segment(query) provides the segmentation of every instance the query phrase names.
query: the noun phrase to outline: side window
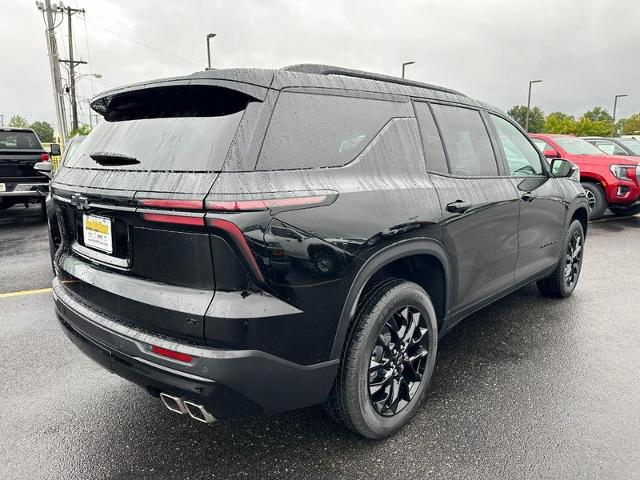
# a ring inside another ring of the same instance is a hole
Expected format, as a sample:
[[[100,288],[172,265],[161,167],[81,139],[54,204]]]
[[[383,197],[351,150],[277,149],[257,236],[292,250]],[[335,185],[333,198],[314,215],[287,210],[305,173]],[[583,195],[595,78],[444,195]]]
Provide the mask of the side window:
[[[278,98],[261,151],[257,166],[257,170],[280,170],[342,166],[353,160],[371,141],[392,117],[408,117],[408,103],[401,103],[361,98],[291,92],[282,91]]]
[[[436,104],[432,104],[433,111],[439,126],[448,155],[451,170],[451,174],[462,176],[498,176],[498,170],[496,161],[489,136],[479,111],[473,109]]]
[[[601,141],[596,141],[595,143],[598,148],[609,155],[627,155],[625,151],[615,144],[611,142]]]
[[[536,147],[542,152],[546,150],[552,150],[552,147],[547,144],[544,140],[537,138],[532,138],[532,140]]]
[[[522,176],[543,175],[543,171],[539,153],[536,149],[518,129],[505,119],[492,114],[489,115],[498,133],[508,165],[510,175],[515,176]]]
[[[424,153],[428,170],[433,172],[449,174],[449,170],[443,148],[441,139],[433,118],[429,105],[424,102],[414,102],[415,111],[423,146]]]

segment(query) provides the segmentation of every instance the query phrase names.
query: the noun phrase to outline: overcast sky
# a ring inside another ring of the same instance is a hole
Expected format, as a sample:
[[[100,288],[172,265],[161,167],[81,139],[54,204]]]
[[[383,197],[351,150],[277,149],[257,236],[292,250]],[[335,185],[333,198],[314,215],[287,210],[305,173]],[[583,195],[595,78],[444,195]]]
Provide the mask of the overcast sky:
[[[205,33],[216,32],[212,59],[215,67],[278,67],[301,62],[325,63],[399,76],[402,61],[416,61],[407,70],[407,77],[453,88],[506,110],[514,104],[525,104],[529,79],[544,79],[534,87],[532,104],[541,106],[546,114],[557,110],[577,115],[594,106],[602,106],[611,112],[614,94],[630,94],[619,104],[619,118],[640,111],[640,6],[637,0],[477,0],[419,1],[327,0],[319,1],[287,0],[66,0],[66,5],[86,9],[86,16],[76,15],[73,22],[76,56],[90,63],[79,68],[80,73],[97,72],[103,77],[99,80],[80,79],[79,95],[87,98],[104,89],[143,80],[189,73],[206,67]],[[0,115],[21,114],[29,119],[53,121],[54,113],[43,20],[33,0],[3,0],[0,18]],[[57,29],[60,54],[67,58],[66,23]],[[87,121],[85,104],[80,121]]]

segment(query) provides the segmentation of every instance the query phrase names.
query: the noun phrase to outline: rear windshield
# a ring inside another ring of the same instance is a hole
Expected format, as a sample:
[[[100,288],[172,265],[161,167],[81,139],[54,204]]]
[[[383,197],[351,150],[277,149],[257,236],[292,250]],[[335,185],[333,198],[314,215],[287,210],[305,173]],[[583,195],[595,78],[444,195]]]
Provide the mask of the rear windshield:
[[[112,100],[105,117],[79,146],[77,152],[65,162],[65,166],[72,167],[127,170],[196,172],[217,171],[221,169],[241,118],[251,98],[238,92],[218,87],[192,87],[167,87],[138,92]],[[104,155],[125,156],[136,160],[129,165],[102,165],[91,156]]]
[[[409,116],[408,104],[363,98],[289,92],[280,93],[263,145],[257,167],[258,170],[279,170],[342,166],[353,160],[372,140],[391,118]]]
[[[43,150],[42,145],[34,132],[24,131],[0,131],[0,149],[23,150]]]

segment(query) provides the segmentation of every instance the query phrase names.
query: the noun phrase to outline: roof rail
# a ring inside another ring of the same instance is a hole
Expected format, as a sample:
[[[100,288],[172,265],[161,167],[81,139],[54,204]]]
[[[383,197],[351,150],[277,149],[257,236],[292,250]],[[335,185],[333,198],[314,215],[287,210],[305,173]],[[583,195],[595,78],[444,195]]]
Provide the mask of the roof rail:
[[[409,86],[424,88],[462,96],[466,96],[458,91],[421,82],[380,74],[334,66],[319,64],[297,64],[284,67],[280,70],[294,72],[321,75],[336,75],[373,80]]]

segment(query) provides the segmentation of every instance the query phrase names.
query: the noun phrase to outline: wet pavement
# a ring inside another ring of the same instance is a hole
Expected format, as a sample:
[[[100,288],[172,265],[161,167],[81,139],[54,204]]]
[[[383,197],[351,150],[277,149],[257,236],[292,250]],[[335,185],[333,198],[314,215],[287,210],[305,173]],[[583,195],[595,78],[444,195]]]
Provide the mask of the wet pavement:
[[[581,478],[626,479],[640,478],[640,342],[638,289],[640,270],[640,216],[626,219],[611,218],[590,225],[583,273],[573,297],[562,301],[542,298],[531,285],[466,319],[440,343],[436,368],[427,402],[411,424],[391,439],[380,442],[360,440],[326,418],[319,407],[279,416],[236,420],[204,425],[169,412],[143,390],[101,369],[78,351],[62,333],[55,320],[50,292],[27,292],[9,298],[1,293],[48,288],[51,276],[44,225],[36,210],[0,215],[0,479],[191,478],[438,478],[449,479],[522,478]]]

